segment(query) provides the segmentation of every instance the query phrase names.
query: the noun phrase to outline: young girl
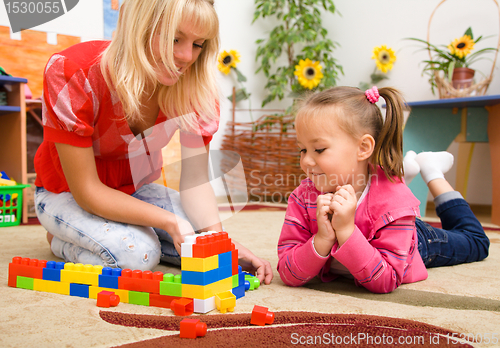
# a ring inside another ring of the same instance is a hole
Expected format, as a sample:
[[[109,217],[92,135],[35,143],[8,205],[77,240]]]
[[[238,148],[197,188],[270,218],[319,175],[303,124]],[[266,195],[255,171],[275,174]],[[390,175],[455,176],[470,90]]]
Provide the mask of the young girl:
[[[53,253],[64,261],[144,270],[154,268],[160,260],[180,265],[179,250],[185,236],[195,231],[222,230],[215,197],[208,178],[208,158],[209,144],[218,127],[219,119],[218,101],[219,95],[214,73],[219,46],[219,26],[213,0],[125,0],[121,7],[117,28],[112,41],[92,41],[78,44],[52,56],[45,69],[43,99],[44,140],[37,152],[35,162],[37,191],[35,195],[37,215],[42,225],[46,228]],[[180,193],[152,183],[161,176],[162,161],[161,150],[180,127],[182,162]],[[261,281],[269,283],[272,277],[270,263],[257,257],[247,249],[236,243],[243,268],[256,272]]]
[[[419,203],[404,182],[402,143],[403,137],[403,110],[405,103],[399,92],[392,88],[373,88],[365,92],[349,87],[337,87],[310,96],[298,111],[296,125],[301,167],[308,176],[291,195],[278,245],[278,270],[282,280],[289,286],[301,286],[317,275],[324,282],[343,276],[354,278],[356,283],[375,293],[389,293],[402,284],[427,279],[426,267],[435,267],[483,260],[488,254],[489,240],[464,199],[445,181],[443,173],[451,168],[453,156],[447,152],[410,154],[404,160],[411,178],[421,173],[435,199],[437,213],[441,220],[443,229],[434,228],[419,219]],[[376,103],[382,97],[387,105],[385,121]]]

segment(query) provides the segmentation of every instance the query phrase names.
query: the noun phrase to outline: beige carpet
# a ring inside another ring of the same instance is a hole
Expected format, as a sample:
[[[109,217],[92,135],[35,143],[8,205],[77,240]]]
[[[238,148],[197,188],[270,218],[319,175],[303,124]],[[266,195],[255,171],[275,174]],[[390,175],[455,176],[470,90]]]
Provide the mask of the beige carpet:
[[[316,282],[301,288],[289,288],[282,283],[275,269],[277,262],[276,245],[283,220],[284,211],[243,211],[225,220],[225,226],[231,236],[251,249],[258,255],[269,260],[274,268],[275,277],[272,284],[253,291],[247,291],[245,297],[237,301],[235,313],[250,313],[255,304],[267,307],[272,311],[308,311],[335,314],[361,314],[383,316],[413,320],[479,337],[489,338],[496,337],[498,343],[479,346],[500,346],[500,231],[491,230],[487,232],[491,240],[490,256],[483,262],[429,270],[429,277],[426,281],[402,286],[391,294],[377,295],[357,287],[350,281],[339,281],[327,284]],[[8,264],[14,256],[60,261],[51,254],[45,239],[45,231],[40,225],[0,228],[1,241],[0,268],[0,347],[110,347],[178,333],[155,329],[125,327],[111,324],[101,319],[95,300],[7,287]],[[169,309],[140,306],[121,303],[116,307],[108,309],[114,312],[168,316],[174,315]],[[160,265],[154,271],[181,273],[178,269]],[[230,212],[223,212],[222,216],[229,217]],[[210,314],[219,314],[217,309]]]

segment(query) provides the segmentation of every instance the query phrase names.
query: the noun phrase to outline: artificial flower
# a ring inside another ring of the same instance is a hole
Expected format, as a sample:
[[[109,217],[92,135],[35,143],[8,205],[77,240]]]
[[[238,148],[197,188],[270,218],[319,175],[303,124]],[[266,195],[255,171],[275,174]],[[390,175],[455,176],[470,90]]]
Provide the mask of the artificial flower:
[[[377,68],[384,73],[386,73],[393,68],[393,64],[396,60],[395,54],[393,50],[385,45],[381,45],[380,47],[375,47],[373,50],[373,54],[372,59],[375,59],[376,61]]]
[[[227,75],[228,75],[231,69],[231,67],[236,68],[236,64],[240,62],[239,57],[240,59],[240,57],[239,53],[235,50],[231,50],[228,52],[224,50],[219,56],[218,60],[219,64],[218,65],[218,69],[223,73]]]
[[[469,54],[471,53],[471,51],[474,47],[475,43],[469,35],[465,35],[458,39],[456,39],[449,45],[448,46],[448,50],[449,48],[451,54],[456,56],[459,58],[463,58]]]
[[[324,75],[321,71],[322,67],[319,61],[314,61],[314,62],[307,58],[304,60],[300,60],[298,65],[295,66],[295,70],[294,74],[298,77],[299,84],[305,88],[312,89],[317,86],[318,86],[320,82]]]

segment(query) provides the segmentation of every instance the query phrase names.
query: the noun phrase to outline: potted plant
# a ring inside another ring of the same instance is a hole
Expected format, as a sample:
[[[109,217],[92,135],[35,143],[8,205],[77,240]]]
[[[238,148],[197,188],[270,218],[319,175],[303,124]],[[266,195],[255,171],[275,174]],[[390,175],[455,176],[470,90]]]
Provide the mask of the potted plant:
[[[255,0],[256,10],[254,14],[253,24],[259,19],[274,18],[277,24],[270,32],[268,38],[257,40],[257,48],[256,59],[260,64],[256,73],[262,72],[267,79],[266,89],[269,93],[262,103],[262,107],[276,99],[281,100],[286,97],[295,99],[301,96],[304,92],[314,90],[323,90],[336,84],[339,74],[343,73],[342,66],[337,63],[332,54],[337,44],[328,38],[328,32],[322,25],[322,13],[326,11],[333,14],[337,11],[332,0],[282,0],[278,1],[262,0]]]
[[[455,89],[462,89],[470,87],[472,84],[475,71],[469,67],[478,60],[485,59],[484,54],[497,51],[497,48],[484,48],[477,51],[473,52],[475,44],[479,42],[483,37],[481,36],[474,40],[472,30],[470,26],[465,32],[463,36],[454,40],[449,45],[434,45],[425,40],[414,38],[408,38],[412,40],[425,44],[425,50],[429,51],[431,59],[422,61],[424,62],[423,74],[428,74],[433,94],[436,84],[437,74],[441,74],[445,80],[452,84]]]

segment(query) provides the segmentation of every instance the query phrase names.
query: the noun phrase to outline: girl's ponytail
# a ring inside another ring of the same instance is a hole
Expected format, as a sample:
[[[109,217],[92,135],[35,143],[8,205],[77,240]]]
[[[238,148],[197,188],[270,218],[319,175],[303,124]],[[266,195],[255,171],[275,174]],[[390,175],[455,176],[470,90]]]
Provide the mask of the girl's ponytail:
[[[383,97],[386,103],[386,114],[385,119],[376,140],[374,152],[372,158],[373,165],[380,165],[387,177],[392,181],[392,177],[396,176],[401,180],[404,175],[403,162],[403,130],[404,118],[405,102],[400,92],[393,88],[389,87],[379,88],[380,97]]]

